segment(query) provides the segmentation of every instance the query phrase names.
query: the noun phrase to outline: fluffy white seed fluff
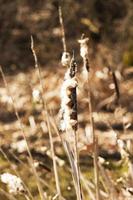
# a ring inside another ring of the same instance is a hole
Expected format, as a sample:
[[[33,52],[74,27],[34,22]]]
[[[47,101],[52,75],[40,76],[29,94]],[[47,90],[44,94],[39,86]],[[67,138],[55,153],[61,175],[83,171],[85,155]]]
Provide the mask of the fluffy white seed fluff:
[[[63,52],[61,60],[62,65],[66,67],[68,67],[69,66],[71,61],[71,57],[69,53],[70,52]]]
[[[71,78],[69,74],[71,72],[68,70],[65,75],[65,79],[61,88],[61,103],[60,116],[61,114],[60,119],[61,117],[60,129],[63,131],[70,130],[72,127],[73,126],[77,123],[77,121],[73,119],[71,119],[71,115],[72,111],[70,107],[69,108],[68,104],[71,100],[70,97],[71,89],[76,88],[77,86],[77,81],[75,77]]]
[[[89,64],[88,54],[89,54],[88,48],[88,44],[89,38],[84,38],[77,41],[80,43],[80,54],[83,60],[83,67],[82,72],[85,82],[88,78]]]
[[[83,59],[86,58],[88,58],[88,44],[89,38],[85,38],[83,39],[78,40],[79,44],[80,42],[80,54]]]
[[[8,185],[9,191],[9,193],[15,194],[24,193],[25,191],[22,181],[19,177],[16,176],[9,173],[5,173],[0,176],[1,179],[1,183],[2,182]]]

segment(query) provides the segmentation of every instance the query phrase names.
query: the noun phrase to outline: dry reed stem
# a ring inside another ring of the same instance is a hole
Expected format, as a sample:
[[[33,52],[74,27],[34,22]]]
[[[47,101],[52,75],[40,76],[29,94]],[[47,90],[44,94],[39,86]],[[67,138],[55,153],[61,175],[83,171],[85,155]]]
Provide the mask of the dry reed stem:
[[[78,140],[77,136],[78,138],[77,133],[75,130],[74,136],[74,140],[75,154],[75,165],[77,169],[77,180],[78,178],[77,182],[78,188],[77,186],[78,190],[79,195],[78,193],[79,199],[80,200],[84,199],[83,198],[82,194],[83,196],[82,191],[81,185],[80,172],[79,159],[78,144]]]
[[[62,12],[62,9],[60,5],[58,10],[59,16],[59,20],[61,28],[61,34],[62,38],[63,50],[61,61],[62,65],[68,68],[69,68],[70,63],[71,59],[70,53],[68,51],[67,53],[66,40],[65,33],[64,24]]]
[[[56,186],[57,194],[59,195],[59,199],[62,199],[61,191],[59,181],[58,173],[57,168],[56,159],[55,155],[53,142],[51,129],[50,125],[50,121],[47,107],[47,103],[43,95],[44,89],[42,80],[41,73],[38,63],[37,57],[34,47],[34,41],[32,35],[31,37],[31,50],[34,58],[35,64],[35,68],[37,72],[39,81],[40,83],[41,90],[40,93],[42,95],[40,95],[42,103],[43,109],[42,111],[43,119],[46,115],[46,121],[49,135],[50,143],[51,150],[53,163],[54,174],[55,178]]]
[[[30,164],[32,168],[34,176],[35,176],[37,183],[37,185],[41,199],[41,200],[45,200],[43,195],[43,191],[41,186],[37,172],[34,166],[34,163],[30,150],[27,139],[26,138],[23,126],[21,120],[19,116],[18,111],[16,107],[15,102],[10,92],[7,81],[6,80],[6,79],[1,66],[0,65],[0,70],[5,86],[8,94],[11,99],[12,105],[15,112],[16,117],[19,123],[20,129],[20,130],[25,141],[26,142],[26,146],[27,150],[30,160]]]
[[[61,27],[62,40],[63,46],[63,51],[66,52],[67,52],[66,41],[65,33],[64,24],[63,18],[62,9],[60,5],[59,7],[59,19]]]
[[[63,199],[61,193],[61,191],[59,181],[58,173],[57,169],[56,158],[54,150],[53,139],[51,130],[50,125],[50,120],[48,114],[47,116],[47,124],[49,135],[51,149],[53,164],[54,174],[55,178],[56,186],[57,193],[59,197],[60,200]]]
[[[57,135],[57,137],[58,135],[61,141],[65,151],[68,157],[72,171],[73,171],[72,174],[73,181],[74,183],[74,187],[77,188],[76,186],[77,180],[76,176],[74,175],[75,171],[75,165],[73,163],[73,158],[74,160],[72,150],[70,147],[69,143],[63,139],[65,138],[61,136],[63,135],[61,134],[60,133],[57,126],[56,127],[55,119],[54,121],[51,117],[50,120],[51,124],[55,131]]]
[[[98,139],[95,135],[94,120],[92,110],[91,96],[90,91],[89,89],[89,95],[88,93],[89,97],[88,98],[90,118],[90,123],[92,128],[93,142],[93,146],[94,144],[93,149],[94,149],[93,152],[94,170],[95,185],[96,187],[96,200],[100,200],[100,196],[99,181],[99,175],[98,160]],[[90,84],[90,83],[91,82],[87,83]]]
[[[30,200],[30,199],[26,194],[25,196],[26,200]]]
[[[88,95],[89,114],[90,120],[91,128],[93,139],[93,145],[94,150],[93,154],[94,168],[94,174],[96,190],[96,200],[100,200],[99,184],[99,180],[98,163],[98,139],[95,135],[94,121],[93,114],[92,106],[91,93],[91,83],[89,73],[89,62],[88,44],[89,38],[84,38],[84,35],[82,35],[81,39],[77,41],[80,43],[80,54],[83,60],[83,70],[84,74],[87,79],[86,81],[87,85]]]

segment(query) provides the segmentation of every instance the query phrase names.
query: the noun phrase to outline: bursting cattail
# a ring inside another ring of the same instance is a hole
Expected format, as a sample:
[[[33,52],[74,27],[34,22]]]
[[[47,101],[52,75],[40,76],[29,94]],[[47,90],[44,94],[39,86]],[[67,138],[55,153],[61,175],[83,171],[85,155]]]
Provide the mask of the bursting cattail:
[[[64,81],[61,90],[61,100],[60,119],[60,129],[65,135],[63,142],[65,150],[68,156],[69,160],[72,170],[72,174],[75,188],[77,197],[77,200],[82,200],[82,193],[81,189],[80,176],[79,161],[77,143],[78,145],[77,132],[78,125],[77,112],[77,98],[76,89],[78,84],[76,78],[77,65],[74,59],[74,55],[71,60],[70,66],[65,74]]]
[[[70,66],[65,75],[64,81],[61,90],[61,102],[60,117],[61,121],[60,122],[60,130],[64,132],[64,131],[73,130],[77,130],[77,98],[76,91],[77,83],[76,76],[77,66],[75,61],[73,57],[71,60]]]
[[[82,38],[79,40],[78,41],[80,44],[80,54],[83,60],[83,72],[85,70],[86,72],[86,69],[89,73],[89,66],[88,51],[88,44],[89,38]]]
[[[70,53],[68,52],[63,52],[61,60],[61,62],[63,66],[68,67],[70,66],[71,58]]]

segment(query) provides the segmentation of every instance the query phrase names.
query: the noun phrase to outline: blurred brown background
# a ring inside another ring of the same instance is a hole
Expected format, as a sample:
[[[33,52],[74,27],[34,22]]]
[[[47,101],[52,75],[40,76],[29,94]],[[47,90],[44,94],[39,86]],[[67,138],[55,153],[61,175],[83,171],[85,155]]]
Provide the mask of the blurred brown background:
[[[60,26],[58,18],[58,3],[62,6],[63,11],[66,35],[68,47],[71,52],[73,48],[78,55],[79,47],[76,39],[80,38],[82,33],[84,33],[90,37],[90,52],[92,60],[94,59],[96,64],[100,65],[104,65],[107,61],[121,69],[124,66],[133,65],[133,0],[123,0],[119,1],[113,0],[90,0],[92,1],[84,0],[76,0],[78,1],[70,0],[65,1],[49,0],[16,0],[12,1],[8,0],[0,0],[0,64],[9,72],[17,71],[15,69],[27,69],[34,64],[30,48],[30,35],[33,35],[39,62],[42,66],[59,62],[62,49]]]

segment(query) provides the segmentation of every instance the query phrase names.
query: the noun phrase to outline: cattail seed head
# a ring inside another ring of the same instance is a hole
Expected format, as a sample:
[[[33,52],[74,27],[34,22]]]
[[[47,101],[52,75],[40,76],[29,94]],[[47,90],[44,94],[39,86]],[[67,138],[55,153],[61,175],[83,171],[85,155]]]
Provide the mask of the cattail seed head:
[[[61,121],[60,122],[60,130],[63,131],[73,130],[77,130],[77,101],[76,88],[78,84],[75,76],[76,74],[77,66],[75,62],[74,58],[72,58],[69,69],[67,71],[65,75],[64,81],[61,90],[61,102],[60,117]]]
[[[70,52],[63,52],[61,60],[62,65],[66,67],[69,67],[71,61],[71,57],[69,53]]]
[[[88,53],[89,55],[88,50],[88,44],[89,38],[84,38],[77,41],[80,43],[80,54],[83,60],[83,71],[84,77],[87,77],[87,72],[89,72],[89,64]]]
[[[78,40],[79,44],[80,42],[80,54],[83,59],[86,58],[88,58],[88,44],[89,38],[85,38],[83,39]]]

